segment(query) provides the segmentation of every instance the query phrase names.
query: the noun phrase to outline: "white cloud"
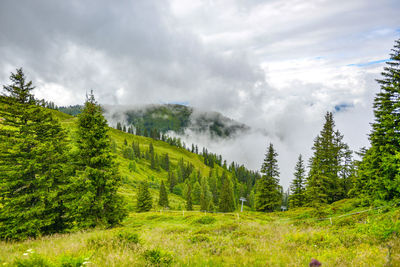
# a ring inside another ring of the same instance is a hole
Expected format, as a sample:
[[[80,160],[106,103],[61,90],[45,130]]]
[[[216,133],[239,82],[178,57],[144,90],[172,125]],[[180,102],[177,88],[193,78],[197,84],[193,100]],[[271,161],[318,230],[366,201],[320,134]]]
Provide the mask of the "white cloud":
[[[354,149],[369,142],[366,137],[372,117],[371,103],[378,86],[373,79],[378,77],[384,64],[375,64],[359,67],[352,65],[386,59],[395,39],[399,38],[400,6],[398,0],[366,1],[290,0],[286,1],[200,0],[192,1],[180,0],[162,1],[142,0],[116,3],[108,1],[53,1],[49,0],[21,1],[3,0],[0,4],[0,82],[5,84],[11,70],[22,66],[37,86],[36,94],[62,105],[82,103],[86,92],[93,89],[100,103],[132,105],[151,103],[187,102],[191,105],[221,112],[269,135],[255,133],[242,139],[207,145],[223,153],[226,158],[246,163],[252,168],[260,167],[268,142],[274,142],[280,155],[283,185],[288,185],[298,153],[309,154],[313,139],[322,127],[324,113],[338,105],[346,104],[352,107],[335,115],[338,127]],[[20,20],[13,18],[16,13],[20,14]]]

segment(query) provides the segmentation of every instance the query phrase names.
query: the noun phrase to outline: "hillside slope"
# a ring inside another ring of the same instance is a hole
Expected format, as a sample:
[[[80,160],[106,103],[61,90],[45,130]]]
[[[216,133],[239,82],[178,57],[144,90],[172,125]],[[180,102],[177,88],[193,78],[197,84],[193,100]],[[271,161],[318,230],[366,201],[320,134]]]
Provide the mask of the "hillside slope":
[[[157,203],[158,195],[158,190],[162,180],[166,181],[168,177],[168,172],[161,168],[155,170],[151,168],[151,164],[149,159],[136,157],[132,160],[123,156],[123,150],[131,147],[131,143],[139,144],[140,149],[144,154],[149,148],[150,144],[153,144],[154,152],[159,155],[163,155],[168,154],[172,170],[177,166],[180,161],[191,164],[196,172],[200,172],[201,176],[209,176],[211,168],[204,164],[204,158],[200,155],[195,154],[190,152],[185,149],[173,146],[165,142],[146,137],[130,134],[109,127],[109,135],[115,145],[114,153],[115,159],[119,166],[119,171],[123,179],[123,185],[120,189],[120,193],[125,196],[128,206],[128,210],[133,211],[135,206],[136,196],[136,187],[139,181],[146,181],[149,183],[151,192],[153,196],[153,204]],[[67,114],[52,109],[52,114],[59,119],[62,125],[68,132],[72,141],[76,126],[77,118]],[[180,195],[169,193],[170,209],[180,209],[184,207],[185,201]],[[222,174],[223,168],[217,165],[216,164],[212,170]],[[130,161],[135,163],[135,170],[129,168]],[[158,208],[155,204],[154,208]]]

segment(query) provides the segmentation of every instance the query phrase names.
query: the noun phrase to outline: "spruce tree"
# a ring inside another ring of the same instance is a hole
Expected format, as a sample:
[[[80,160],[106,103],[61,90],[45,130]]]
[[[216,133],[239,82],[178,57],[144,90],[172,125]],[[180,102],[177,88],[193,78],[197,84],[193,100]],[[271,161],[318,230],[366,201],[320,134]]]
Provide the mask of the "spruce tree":
[[[201,187],[199,182],[196,181],[193,185],[192,195],[192,199],[194,204],[200,204]]]
[[[189,183],[186,196],[186,210],[190,211],[193,210],[192,201],[192,197],[191,186]]]
[[[173,171],[169,171],[168,174],[168,180],[167,182],[169,186],[169,190],[172,194],[174,188],[177,183],[177,181],[175,175]]]
[[[333,115],[331,112],[327,112],[325,116],[325,122],[323,128],[320,133],[315,139],[313,147],[314,154],[310,160],[310,171],[307,180],[306,194],[309,203],[314,206],[323,203],[327,203],[329,204],[344,198],[347,196],[347,190],[344,186],[343,176],[340,175],[347,166],[344,162],[351,161],[351,152],[346,144],[342,142],[343,136],[340,132],[334,130],[335,124],[333,119]]]
[[[164,184],[164,180],[163,182],[162,180],[159,193],[159,201],[158,203],[160,206],[165,208],[169,206],[168,195]]]
[[[278,154],[274,150],[272,143],[270,143],[267,153],[261,168],[261,173],[264,175],[257,181],[255,199],[255,206],[257,211],[267,212],[268,211],[272,211],[278,207],[281,202],[281,195],[279,183],[279,170],[277,162],[277,158]]]
[[[302,157],[301,153],[298,158],[298,162],[297,162],[295,167],[294,178],[291,184],[290,189],[291,193],[289,199],[290,207],[300,207],[304,205],[305,203],[305,171],[304,162],[302,158]]]
[[[364,199],[371,203],[377,200],[387,201],[400,199],[400,138],[400,39],[397,39],[390,55],[390,61],[386,62],[386,66],[381,74],[382,78],[376,81],[380,84],[380,91],[375,97],[373,106],[375,118],[369,138],[372,146],[367,150],[359,167],[358,177],[356,185],[355,193]]]
[[[65,207],[63,203],[63,190],[68,181],[66,169],[67,159],[66,154],[68,150],[66,136],[59,122],[52,117],[51,113],[36,105],[32,92],[34,88],[31,81],[27,81],[22,69],[17,69],[16,74],[12,73],[10,77],[12,84],[3,87],[6,94],[0,97],[0,235],[0,239],[10,239],[19,240],[64,230],[67,226],[65,218]]]
[[[137,195],[136,210],[138,212],[146,212],[151,210],[152,206],[152,199],[151,195],[149,191],[149,187],[147,182],[141,182],[138,187]]]
[[[212,195],[210,191],[207,179],[204,177],[202,177],[201,181],[201,185],[200,204],[200,210],[203,211],[210,211],[212,208],[213,204],[211,203],[212,201]]]
[[[78,151],[76,157],[76,173],[73,184],[70,191],[71,197],[76,200],[70,206],[71,213],[70,216],[75,219],[75,223],[80,227],[111,226],[121,222],[126,215],[123,205],[123,198],[116,192],[121,183],[121,178],[118,172],[117,166],[111,153],[111,141],[107,133],[108,131],[107,121],[102,114],[101,108],[95,100],[92,91],[85,103],[82,113],[78,115],[77,132],[77,142]]]
[[[224,212],[231,212],[235,210],[235,202],[233,188],[232,182],[231,180],[224,171],[221,178],[221,188],[219,200],[219,211]]]

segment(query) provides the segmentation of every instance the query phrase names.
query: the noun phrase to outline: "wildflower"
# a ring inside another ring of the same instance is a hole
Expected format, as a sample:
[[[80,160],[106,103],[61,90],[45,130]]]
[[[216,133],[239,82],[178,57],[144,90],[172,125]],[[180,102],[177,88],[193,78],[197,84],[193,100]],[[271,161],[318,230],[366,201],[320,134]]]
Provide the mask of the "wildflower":
[[[318,267],[322,265],[318,260],[314,259],[313,258],[309,264],[310,267]]]

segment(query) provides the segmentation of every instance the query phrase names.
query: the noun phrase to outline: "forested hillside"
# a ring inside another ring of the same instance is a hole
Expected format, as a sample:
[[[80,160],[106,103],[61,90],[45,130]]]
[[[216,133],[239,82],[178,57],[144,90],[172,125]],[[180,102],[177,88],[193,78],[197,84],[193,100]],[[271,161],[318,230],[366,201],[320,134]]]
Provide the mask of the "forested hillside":
[[[198,133],[204,133],[213,137],[220,137],[224,138],[229,137],[248,131],[249,127],[246,125],[233,120],[217,112],[205,111],[199,110],[188,106],[177,104],[165,104],[163,105],[150,105],[134,108],[125,108],[107,105],[103,108],[112,122],[110,126],[123,130],[127,131],[129,127],[133,127],[134,131],[137,135],[150,136],[152,131],[156,131],[160,133],[165,133],[171,131],[182,135],[187,129]],[[70,115],[76,115],[80,113],[82,106],[78,105],[64,107],[55,107],[59,110]],[[55,105],[46,105],[50,107]]]

